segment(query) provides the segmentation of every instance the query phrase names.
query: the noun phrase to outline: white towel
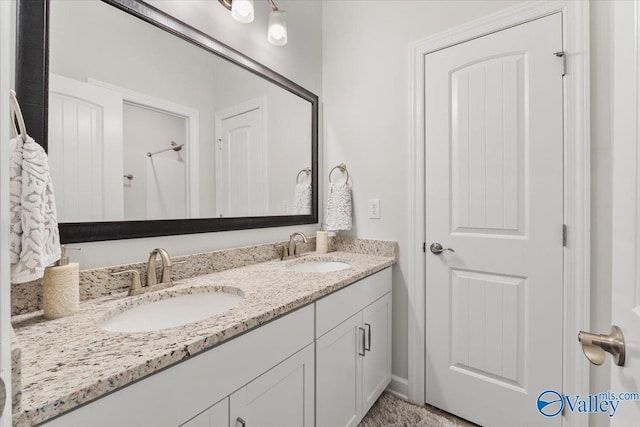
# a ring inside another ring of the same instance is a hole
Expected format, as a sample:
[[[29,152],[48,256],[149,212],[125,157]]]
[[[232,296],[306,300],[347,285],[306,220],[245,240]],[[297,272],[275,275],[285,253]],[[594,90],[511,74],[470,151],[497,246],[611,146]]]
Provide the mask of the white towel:
[[[11,152],[10,159],[10,210],[11,214],[10,245],[11,279],[12,283],[23,283],[43,277],[45,267],[57,261],[61,257],[59,234],[53,190],[46,153],[43,148],[30,137],[25,142],[19,137],[10,141]]]
[[[307,215],[311,214],[311,209],[312,193],[311,182],[297,183],[296,186],[293,201],[293,215]]]
[[[328,231],[349,230],[352,228],[352,208],[351,189],[348,183],[345,182],[341,183],[329,183],[326,217],[326,227]]]

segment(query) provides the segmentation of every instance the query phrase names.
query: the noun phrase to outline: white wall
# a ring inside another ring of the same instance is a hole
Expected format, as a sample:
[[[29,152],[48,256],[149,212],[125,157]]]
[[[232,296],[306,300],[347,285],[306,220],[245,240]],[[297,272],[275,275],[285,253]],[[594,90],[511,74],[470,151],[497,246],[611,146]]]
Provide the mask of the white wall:
[[[322,88],[321,45],[321,2],[313,0],[301,1],[277,1],[278,6],[287,11],[288,19],[289,43],[282,47],[270,45],[266,39],[268,15],[268,2],[256,2],[256,20],[250,24],[241,24],[234,21],[227,10],[216,1],[204,0],[156,0],[148,2],[256,60],[316,94],[320,94]],[[176,236],[76,244],[84,249],[73,257],[81,263],[81,269],[133,261],[145,261],[149,250],[159,246],[165,247],[171,255],[177,255],[287,239],[292,230],[300,230],[311,235],[317,229],[313,225]]]
[[[396,239],[400,245],[400,262],[394,272],[394,338],[393,373],[401,377],[407,377],[407,230],[409,197],[408,82],[409,43],[518,3],[502,1],[348,1],[323,3],[323,82],[325,159],[327,167],[343,161],[348,165],[354,183],[355,227],[351,234],[367,238]],[[611,275],[610,257],[611,245],[611,76],[611,2],[594,0],[591,7],[592,72],[592,272],[592,331],[606,332],[610,329]],[[608,391],[608,368],[596,368],[592,370],[591,387],[593,391]],[[378,220],[367,219],[367,198],[380,198],[382,218]]]
[[[407,378],[407,276],[409,185],[409,118],[408,114],[409,98],[409,43],[515,4],[508,1],[381,1],[331,1],[323,3],[323,80],[324,148],[327,169],[340,162],[345,162],[353,179],[354,227],[350,234],[366,238],[389,239],[399,241],[400,259],[393,273],[393,374],[403,378]],[[367,219],[367,202],[368,198],[380,198],[381,219]]]

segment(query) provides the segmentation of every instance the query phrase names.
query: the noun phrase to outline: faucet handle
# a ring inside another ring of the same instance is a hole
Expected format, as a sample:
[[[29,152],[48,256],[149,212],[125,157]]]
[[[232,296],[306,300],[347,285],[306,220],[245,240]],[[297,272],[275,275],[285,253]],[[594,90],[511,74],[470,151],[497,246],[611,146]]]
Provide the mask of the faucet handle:
[[[129,295],[132,295],[132,293],[139,289],[141,289],[141,285],[140,274],[137,270],[126,270],[124,271],[123,271],[111,273],[111,276],[117,276],[127,274],[131,274],[131,283],[129,291]]]
[[[288,248],[286,245],[282,244],[277,244],[273,246],[277,249],[281,249],[281,260],[283,260],[290,255],[289,254]]]
[[[292,254],[290,255],[295,255],[293,256],[297,257],[299,256],[298,249],[298,245],[303,243],[306,244],[306,242],[294,242],[294,249]]]

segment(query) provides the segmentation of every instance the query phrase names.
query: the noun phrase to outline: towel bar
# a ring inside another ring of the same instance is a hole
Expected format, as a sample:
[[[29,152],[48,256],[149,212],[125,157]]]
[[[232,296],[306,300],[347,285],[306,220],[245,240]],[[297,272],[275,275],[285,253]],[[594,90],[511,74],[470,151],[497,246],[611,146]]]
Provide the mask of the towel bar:
[[[26,126],[22,113],[21,108],[17,99],[16,93],[14,90],[10,90],[10,101],[11,123],[11,129],[15,136],[22,135],[23,140],[26,141],[28,137]],[[16,129],[15,121],[17,120],[19,129]]]
[[[300,174],[305,173],[307,177],[308,176],[311,174],[311,169],[310,167],[306,167],[299,171],[299,172],[296,177],[296,183],[299,183]]]
[[[329,181],[331,184],[331,176],[335,169],[339,169],[342,173],[346,173],[347,177],[345,183],[348,183],[349,181],[349,173],[345,164],[343,163],[340,164],[332,168],[329,174]]]

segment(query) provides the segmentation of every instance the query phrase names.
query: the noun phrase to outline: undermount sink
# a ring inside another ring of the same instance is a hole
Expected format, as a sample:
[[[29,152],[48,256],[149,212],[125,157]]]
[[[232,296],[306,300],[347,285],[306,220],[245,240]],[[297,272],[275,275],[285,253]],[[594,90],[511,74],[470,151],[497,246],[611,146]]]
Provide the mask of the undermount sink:
[[[319,261],[309,261],[296,264],[289,266],[288,269],[292,271],[303,272],[331,272],[343,270],[347,269],[351,267],[351,265],[346,263],[333,261]]]
[[[200,292],[202,293],[176,295],[168,298],[133,307],[108,319],[100,327],[105,330],[116,332],[142,332],[153,331],[175,327],[200,321],[229,310],[238,304],[243,299],[239,295],[223,292]]]

